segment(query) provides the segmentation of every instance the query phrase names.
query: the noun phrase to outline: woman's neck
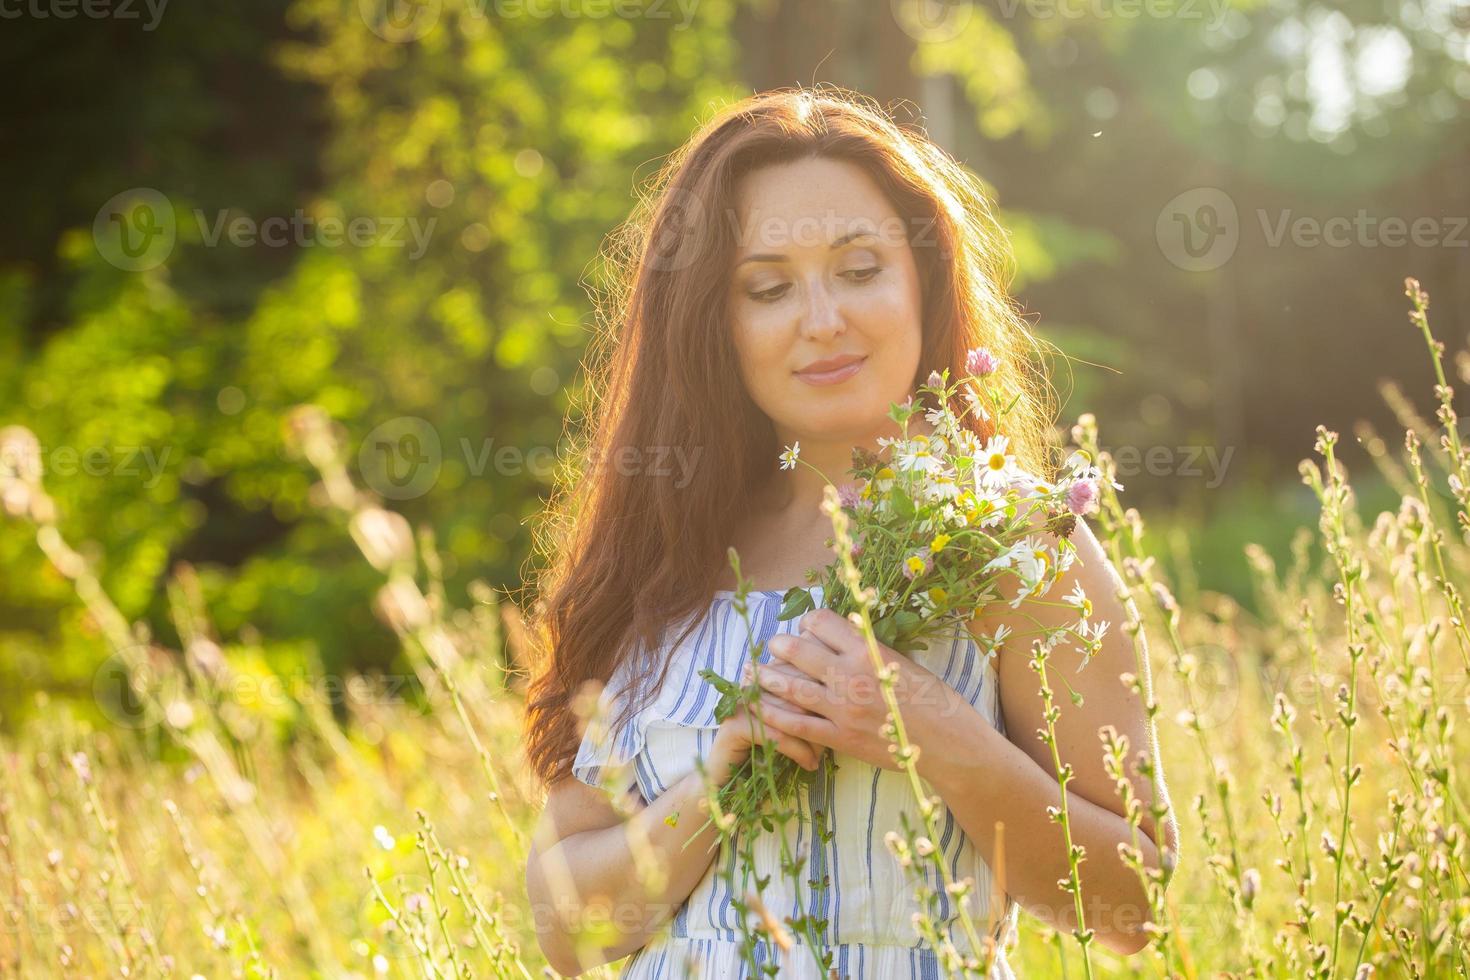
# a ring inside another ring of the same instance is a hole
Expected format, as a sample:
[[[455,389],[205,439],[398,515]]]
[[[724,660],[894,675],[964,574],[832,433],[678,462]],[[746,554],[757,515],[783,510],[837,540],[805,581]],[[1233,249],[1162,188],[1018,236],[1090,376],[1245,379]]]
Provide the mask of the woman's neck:
[[[801,440],[798,460],[794,470],[777,470],[759,493],[758,507],[767,513],[792,514],[819,513],[826,486],[829,482],[839,487],[855,479],[850,472],[853,450],[860,447],[872,453],[880,453],[878,437],[899,438],[902,430],[890,420],[887,426],[866,439],[820,442]],[[934,426],[919,412],[908,421],[908,436],[932,434]]]

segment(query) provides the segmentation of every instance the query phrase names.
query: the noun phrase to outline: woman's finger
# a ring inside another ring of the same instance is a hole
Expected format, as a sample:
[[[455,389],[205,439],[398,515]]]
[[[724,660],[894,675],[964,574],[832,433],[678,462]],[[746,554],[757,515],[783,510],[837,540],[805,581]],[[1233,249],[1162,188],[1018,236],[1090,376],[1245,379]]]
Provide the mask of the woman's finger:
[[[803,630],[802,634],[777,634],[767,644],[773,658],[773,662],[799,670],[818,680],[825,678],[829,672],[839,666],[841,651],[829,645],[809,630]]]
[[[768,738],[779,752],[791,758],[805,769],[815,769],[818,759],[816,748],[803,739],[773,730],[768,730]]]
[[[775,695],[783,699],[797,710],[822,715],[829,711],[832,703],[827,686],[790,667],[775,669],[763,666],[758,675],[764,698],[767,693]]]
[[[789,664],[774,661],[770,663],[760,665],[758,673],[763,695],[774,694],[781,697],[797,711],[808,710],[819,714],[819,707],[830,703],[829,692],[821,681],[813,678]],[[747,666],[742,683],[748,684],[755,676]]]
[[[840,731],[837,725],[822,716],[802,711],[793,711],[764,703],[754,706],[755,713],[767,726],[775,728],[783,733],[802,738],[817,746],[832,746]]]
[[[775,726],[765,723],[742,705],[737,716],[748,722],[753,744],[763,742],[771,744],[776,750],[789,757],[807,769],[814,769],[819,761],[821,750],[804,738],[779,730]],[[768,703],[767,699],[776,700],[773,696],[762,694],[762,703]]]

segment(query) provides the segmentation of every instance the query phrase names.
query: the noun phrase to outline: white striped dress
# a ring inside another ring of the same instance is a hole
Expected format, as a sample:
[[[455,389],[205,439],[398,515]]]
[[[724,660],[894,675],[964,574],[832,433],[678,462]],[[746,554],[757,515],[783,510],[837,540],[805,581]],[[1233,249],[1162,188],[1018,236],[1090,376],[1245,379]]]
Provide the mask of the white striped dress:
[[[922,908],[913,890],[920,873],[940,894],[939,919],[961,953],[972,951],[939,876],[925,860],[905,872],[883,841],[887,830],[903,831],[899,813],[906,813],[911,827],[922,828],[922,819],[906,776],[839,753],[835,770],[797,795],[799,819],[786,824],[790,852],[812,847],[798,895],[781,869],[779,837],[762,832],[755,847],[757,874],[771,876],[763,898],[777,918],[799,915],[802,907],[828,919],[827,938],[839,980],[938,980],[944,973],[934,948],[917,933],[912,916]],[[672,660],[663,689],[623,730],[605,733],[590,725],[571,770],[578,779],[597,787],[607,765],[631,763],[628,780],[617,789],[635,789],[647,803],[695,768],[694,758],[707,758],[719,724],[713,714],[720,694],[697,673],[707,667],[738,683],[752,640],[729,591],[719,591],[699,625],[669,655]],[[690,977],[730,980],[750,977],[722,864],[730,869],[736,853],[726,846],[667,926],[629,958],[620,976],[626,980],[667,980]],[[942,678],[1003,733],[995,670],[969,635],[932,641],[912,658]],[[968,906],[978,932],[984,932],[993,896],[991,872],[946,805],[936,810],[937,844],[955,880],[969,877],[974,884]],[[777,633],[795,633],[798,619],[778,621],[782,590],[748,592],[748,613],[761,664],[771,661],[766,641]],[[756,949],[756,961],[779,966],[780,980],[822,980],[812,953],[795,934],[789,953],[763,939]],[[1002,895],[995,933],[1003,944],[992,977],[1014,977],[1003,950],[1014,942],[1018,904]],[[602,709],[611,720],[627,677],[619,670],[604,689]],[[831,842],[808,845],[814,812],[820,812]],[[805,881],[830,874],[831,888],[815,895]],[[822,585],[807,586],[819,606]],[[703,813],[683,815],[705,822]]]

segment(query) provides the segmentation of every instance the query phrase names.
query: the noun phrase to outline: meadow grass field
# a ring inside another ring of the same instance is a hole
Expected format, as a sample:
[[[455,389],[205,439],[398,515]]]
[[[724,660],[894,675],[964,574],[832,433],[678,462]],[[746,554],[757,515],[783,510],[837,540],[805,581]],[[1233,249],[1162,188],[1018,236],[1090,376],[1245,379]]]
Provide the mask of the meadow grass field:
[[[529,834],[542,799],[518,750],[523,677],[504,665],[525,662],[527,643],[517,607],[479,582],[464,596],[446,595],[432,539],[352,484],[341,434],[320,409],[305,405],[286,420],[291,445],[319,481],[320,518],[350,535],[384,581],[371,613],[401,638],[404,677],[277,676],[259,668],[247,644],[214,633],[194,569],[178,566],[166,596],[183,649],[168,649],[118,612],[73,542],[38,476],[22,468],[0,469],[7,534],[32,533],[57,573],[71,580],[97,634],[96,703],[41,698],[36,720],[0,740],[0,974],[7,976],[545,976],[522,880]],[[1400,502],[1383,513],[1362,513],[1340,456],[1341,436],[1319,428],[1316,453],[1299,470],[1319,500],[1320,521],[1298,530],[1286,563],[1241,540],[1253,574],[1251,603],[1164,580],[1155,552],[1188,555],[1187,533],[1162,542],[1110,491],[1091,521],[1121,573],[1147,640],[1154,711],[1182,840],[1152,947],[1127,961],[1026,918],[1011,962],[1022,976],[1465,976],[1470,941],[1463,785],[1470,762],[1463,725],[1470,670],[1470,447],[1462,443],[1450,385],[1470,383],[1470,351],[1447,352],[1431,335],[1426,299],[1410,282],[1410,317],[1392,342],[1425,344],[1437,377],[1434,419],[1416,416],[1405,393],[1389,390],[1404,434],[1356,433]],[[4,460],[23,459],[30,433],[16,425],[0,431]],[[1097,433],[1086,418],[1073,434],[1084,447]]]

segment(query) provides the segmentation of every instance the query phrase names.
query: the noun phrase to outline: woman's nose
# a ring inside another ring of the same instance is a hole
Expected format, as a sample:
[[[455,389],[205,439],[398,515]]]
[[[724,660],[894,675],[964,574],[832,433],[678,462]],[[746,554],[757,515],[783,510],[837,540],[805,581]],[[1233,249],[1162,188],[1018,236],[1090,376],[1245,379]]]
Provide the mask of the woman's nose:
[[[816,340],[825,340],[837,335],[844,329],[843,313],[837,298],[827,284],[817,281],[807,291],[807,297],[802,316],[802,333],[806,338]]]

